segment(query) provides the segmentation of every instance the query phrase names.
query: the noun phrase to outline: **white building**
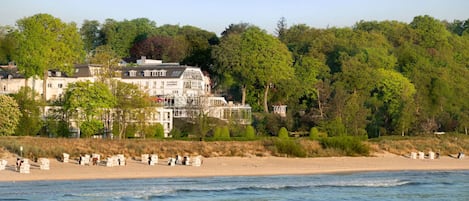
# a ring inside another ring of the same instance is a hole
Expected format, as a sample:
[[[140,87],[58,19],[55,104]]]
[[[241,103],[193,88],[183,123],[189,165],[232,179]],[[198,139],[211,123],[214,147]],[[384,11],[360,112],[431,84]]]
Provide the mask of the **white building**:
[[[218,118],[227,121],[235,121],[242,124],[251,124],[251,109],[249,105],[237,105],[227,101],[222,97],[212,96],[210,89],[211,89],[210,78],[204,74],[199,67],[186,66],[173,63],[167,64],[157,60],[148,60],[144,58],[136,62],[140,65],[134,67],[123,67],[115,73],[118,75],[114,79],[137,85],[142,90],[149,94],[156,102],[161,102],[162,107],[157,107],[151,117],[147,119],[147,123],[161,123],[165,130],[166,137],[173,127],[173,118],[186,118],[196,114],[204,113],[211,117]],[[49,71],[46,87],[46,100],[53,101],[61,98],[66,90],[68,84],[75,82],[88,80],[92,82],[98,80],[101,72],[101,67],[94,65],[77,65],[74,70],[73,75],[67,75],[59,71]],[[17,93],[26,83],[24,77],[18,72],[16,67],[8,66],[10,67],[0,67],[0,94],[4,94]],[[43,83],[41,79],[28,79],[27,85],[32,88],[43,96]]]

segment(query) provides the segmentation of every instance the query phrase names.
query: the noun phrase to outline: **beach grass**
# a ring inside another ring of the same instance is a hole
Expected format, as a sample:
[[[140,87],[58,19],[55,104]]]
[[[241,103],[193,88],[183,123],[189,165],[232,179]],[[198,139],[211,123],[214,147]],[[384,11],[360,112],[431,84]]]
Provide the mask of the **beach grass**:
[[[50,138],[38,137],[0,137],[0,157],[9,154],[22,155],[33,160],[40,157],[61,158],[63,153],[68,153],[72,157],[78,157],[84,154],[98,153],[104,156],[123,154],[129,157],[139,157],[143,154],[157,153],[161,158],[172,157],[176,155],[201,155],[205,157],[237,156],[241,157],[254,156],[309,157],[354,156],[368,156],[376,152],[387,152],[399,155],[406,155],[414,151],[433,151],[445,155],[455,154],[469,151],[469,136],[460,134],[447,134],[435,136],[414,136],[410,137],[392,136],[383,136],[379,138],[362,141],[347,139],[330,138],[315,140],[308,138],[294,138],[287,140],[281,140],[274,137],[264,138],[249,141],[245,140],[241,141],[211,141],[160,139],[127,139],[123,140],[95,139]],[[24,147],[22,153],[20,147]]]

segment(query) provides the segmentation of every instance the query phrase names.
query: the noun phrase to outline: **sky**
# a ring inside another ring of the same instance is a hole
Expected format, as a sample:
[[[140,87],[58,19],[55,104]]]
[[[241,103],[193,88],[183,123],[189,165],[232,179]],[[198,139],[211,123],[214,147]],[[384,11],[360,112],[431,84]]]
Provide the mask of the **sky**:
[[[371,21],[395,20],[408,23],[416,16],[423,15],[429,15],[435,18],[448,21],[469,19],[469,0],[464,0],[1,0],[0,5],[0,25],[15,25],[16,20],[40,13],[48,13],[66,22],[76,22],[79,27],[84,20],[97,20],[102,23],[109,18],[121,21],[125,19],[146,18],[156,22],[157,26],[168,24],[184,26],[189,25],[219,34],[232,23],[249,23],[273,33],[280,18],[285,17],[288,26],[296,24],[304,24],[316,28],[339,27],[350,27],[360,20]]]

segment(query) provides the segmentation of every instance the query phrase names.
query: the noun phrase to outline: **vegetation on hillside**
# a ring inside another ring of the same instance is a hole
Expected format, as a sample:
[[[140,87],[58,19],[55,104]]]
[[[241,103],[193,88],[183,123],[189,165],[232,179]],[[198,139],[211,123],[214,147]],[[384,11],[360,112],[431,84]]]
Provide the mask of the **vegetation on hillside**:
[[[47,14],[39,14],[18,20],[18,27],[0,27],[0,63],[16,62],[21,71],[28,77],[32,76],[47,77],[46,70],[53,67],[69,72],[72,63],[83,63],[92,60],[103,64],[116,61],[116,56],[132,63],[142,55],[148,58],[197,66],[210,73],[214,84],[214,91],[225,96],[228,100],[241,101],[251,105],[255,113],[253,125],[257,137],[278,136],[280,128],[299,133],[308,133],[314,126],[314,139],[322,137],[321,146],[344,146],[333,140],[347,136],[362,138],[381,138],[385,136],[426,136],[431,139],[435,131],[455,132],[468,134],[469,118],[469,60],[469,20],[441,21],[430,16],[417,16],[409,23],[393,21],[360,21],[351,27],[318,29],[302,24],[288,26],[284,17],[279,21],[276,37],[253,25],[243,23],[229,25],[220,37],[213,33],[191,26],[165,25],[156,27],[156,22],[143,18],[119,21],[108,19],[103,23],[87,19],[79,30],[74,23],[67,23]],[[192,126],[175,128],[172,132],[178,137],[189,137],[189,132],[201,139],[212,136],[216,128],[224,125],[211,126],[201,117]],[[281,117],[267,113],[273,104],[288,104],[287,117]],[[245,128],[228,125],[230,137],[240,136]],[[22,128],[35,119],[31,114],[20,121]],[[280,143],[265,143],[294,148],[295,143],[287,141]],[[40,132],[52,137],[53,128],[44,127]],[[123,138],[127,124],[122,124],[117,134]],[[42,125],[53,126],[49,121],[43,121]],[[22,135],[22,133],[5,132],[4,134]],[[126,111],[126,105],[121,103],[122,111]],[[226,135],[222,139],[231,139]]]

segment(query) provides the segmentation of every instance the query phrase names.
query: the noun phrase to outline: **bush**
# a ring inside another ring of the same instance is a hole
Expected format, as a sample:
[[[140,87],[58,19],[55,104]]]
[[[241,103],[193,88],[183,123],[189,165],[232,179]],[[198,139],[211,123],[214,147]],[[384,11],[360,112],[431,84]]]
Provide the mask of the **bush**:
[[[216,141],[217,140],[221,139],[222,133],[221,135],[222,130],[221,128],[217,126],[217,127],[214,128],[213,135],[213,137]]]
[[[145,127],[143,131],[146,138],[164,138],[164,130],[163,126],[159,123],[155,124],[146,126]]]
[[[230,138],[230,131],[228,126],[223,126],[221,130],[221,138],[224,140],[229,140]]]
[[[365,155],[369,155],[370,149],[367,145],[362,143],[361,139],[357,137],[347,136],[338,136],[336,137],[322,138],[321,137],[320,142],[324,149],[336,149],[342,151],[344,155],[351,156]]]
[[[173,137],[172,138],[176,139],[180,139],[186,136],[184,134],[180,129],[176,128],[172,127],[174,128],[170,131],[169,135]]]
[[[317,128],[316,127],[312,127],[310,130],[310,134],[309,135],[310,139],[314,140],[318,140],[319,138],[319,132]]]
[[[282,140],[278,139],[274,141],[274,145],[277,153],[281,155],[285,154],[289,156],[300,157],[306,157],[306,152],[302,145],[298,143],[293,140]]]
[[[246,125],[244,136],[246,137],[244,138],[251,139],[255,139],[256,135],[255,134],[255,130],[253,126],[249,125],[247,127]]]
[[[285,127],[281,127],[283,128],[280,128],[278,135],[279,138],[282,139],[289,139],[289,135],[287,129]]]

